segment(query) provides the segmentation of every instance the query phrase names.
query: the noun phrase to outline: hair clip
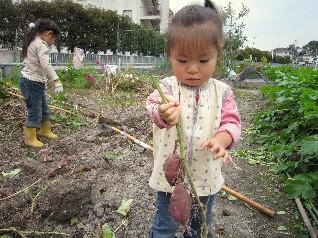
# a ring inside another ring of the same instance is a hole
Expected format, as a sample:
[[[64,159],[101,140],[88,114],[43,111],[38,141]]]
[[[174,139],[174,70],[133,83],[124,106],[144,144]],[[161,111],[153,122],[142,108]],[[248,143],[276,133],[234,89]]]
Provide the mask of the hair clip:
[[[30,23],[29,26],[29,28],[35,28],[35,23]]]

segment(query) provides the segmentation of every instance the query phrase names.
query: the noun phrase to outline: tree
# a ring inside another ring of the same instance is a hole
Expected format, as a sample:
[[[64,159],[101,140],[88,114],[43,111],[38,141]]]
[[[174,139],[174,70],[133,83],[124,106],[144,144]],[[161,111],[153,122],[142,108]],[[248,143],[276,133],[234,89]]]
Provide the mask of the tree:
[[[105,51],[109,49],[114,52],[123,52],[128,51],[141,53],[147,55],[156,55],[161,54],[164,50],[164,36],[159,33],[152,30],[144,29],[139,25],[132,22],[130,18],[118,15],[116,11],[107,10],[101,9],[91,6],[85,8],[81,5],[68,0],[56,0],[51,2],[41,1],[24,1],[18,4],[12,4],[12,0],[2,0],[0,3],[0,47],[7,48],[13,48],[15,45],[16,32],[19,47],[21,47],[24,37],[24,33],[27,31],[29,23],[34,22],[41,18],[47,18],[55,21],[61,30],[60,36],[56,44],[58,49],[66,47],[73,52],[74,47],[79,47],[86,51],[94,52]]]
[[[243,33],[245,27],[245,23],[243,21],[244,17],[248,15],[249,10],[244,4],[241,10],[237,13],[232,7],[230,1],[227,6],[221,10],[223,16],[224,22],[225,31],[224,42],[224,58],[223,60],[225,64],[224,66],[227,71],[233,68],[233,61],[239,53],[239,50],[243,45],[247,38]]]
[[[311,41],[303,47],[303,50],[306,51],[307,54],[316,55],[318,55],[318,41]]]
[[[281,56],[274,56],[274,57],[272,61],[273,63],[284,64],[288,64],[292,63],[291,60],[292,59],[288,56],[283,57]]]
[[[236,58],[237,60],[242,61],[246,59],[250,59],[251,56],[254,61],[261,62],[262,60],[262,58],[266,58],[267,63],[268,62],[271,61],[271,55],[270,53],[266,51],[262,51],[258,49],[254,48],[247,47],[244,49],[239,50]]]
[[[12,2],[11,0],[2,0],[0,3],[0,48],[8,48],[12,49],[15,47],[16,41],[20,39],[16,39],[16,33],[21,33],[19,17],[20,13],[19,11],[16,11],[15,6]]]

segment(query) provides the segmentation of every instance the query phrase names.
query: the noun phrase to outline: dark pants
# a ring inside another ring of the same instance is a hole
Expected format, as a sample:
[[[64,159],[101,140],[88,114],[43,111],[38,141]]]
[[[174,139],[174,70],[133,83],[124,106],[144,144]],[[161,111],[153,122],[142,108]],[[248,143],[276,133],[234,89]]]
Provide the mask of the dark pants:
[[[30,80],[26,78],[22,77],[20,81],[20,89],[24,97],[27,109],[27,117],[25,126],[29,128],[40,128],[40,124],[42,121],[46,121],[50,119],[50,114],[45,96],[45,83],[38,82]]]
[[[180,225],[174,221],[171,215],[170,210],[170,200],[171,194],[162,192],[158,192],[157,197],[157,212],[153,220],[152,227],[150,231],[150,238],[175,238],[178,231]],[[199,238],[200,236],[201,221],[198,208],[197,206],[193,206],[192,211],[191,217],[189,222],[190,230],[190,235],[186,230],[184,234],[184,238]],[[207,210],[206,219],[209,231],[208,238],[212,238],[211,230],[212,218],[212,207],[214,199],[214,194],[209,196],[200,197],[201,202],[205,205],[207,205]]]

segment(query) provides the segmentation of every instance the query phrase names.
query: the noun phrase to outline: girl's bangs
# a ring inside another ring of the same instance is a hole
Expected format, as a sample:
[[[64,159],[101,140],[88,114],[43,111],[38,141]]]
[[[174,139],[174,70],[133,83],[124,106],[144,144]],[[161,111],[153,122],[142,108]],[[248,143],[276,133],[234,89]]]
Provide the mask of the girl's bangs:
[[[169,41],[170,41],[168,47],[168,52],[173,48],[182,54],[187,55],[195,54],[200,55],[204,55],[209,48],[214,47],[218,48],[217,40],[215,34],[216,32],[211,31],[211,28],[204,27],[204,25],[199,26],[197,25],[191,28],[185,27],[178,27],[178,29],[174,29],[173,34],[171,34]]]

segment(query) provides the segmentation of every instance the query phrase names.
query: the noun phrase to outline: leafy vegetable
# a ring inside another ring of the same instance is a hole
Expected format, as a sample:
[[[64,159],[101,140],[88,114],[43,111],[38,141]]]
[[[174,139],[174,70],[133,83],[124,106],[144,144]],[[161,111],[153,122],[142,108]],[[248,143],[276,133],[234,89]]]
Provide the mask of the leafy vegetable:
[[[18,169],[15,169],[9,172],[2,172],[2,176],[5,177],[13,177],[17,175],[21,172],[21,169],[17,168]]]
[[[102,227],[102,238],[116,238],[115,234],[112,232],[108,224],[106,222]]]
[[[129,199],[127,200],[123,200],[120,206],[117,210],[117,214],[118,213],[123,216],[126,216],[129,211],[131,207],[131,205],[133,201],[133,199]]]

